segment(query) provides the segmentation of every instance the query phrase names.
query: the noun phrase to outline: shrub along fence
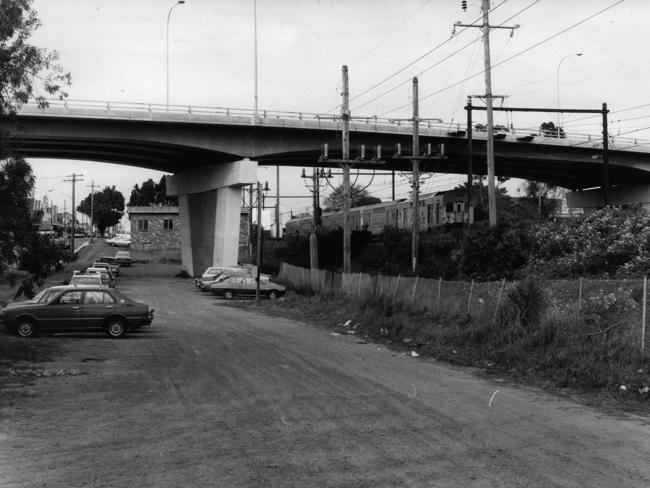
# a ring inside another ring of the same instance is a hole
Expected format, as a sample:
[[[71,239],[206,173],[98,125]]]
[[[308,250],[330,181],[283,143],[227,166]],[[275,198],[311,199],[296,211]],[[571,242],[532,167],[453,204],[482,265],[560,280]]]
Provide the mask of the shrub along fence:
[[[504,280],[496,282],[469,282],[447,281],[414,277],[371,275],[360,273],[336,273],[325,270],[311,270],[282,263],[278,277],[291,288],[299,292],[326,296],[338,294],[361,301],[374,299],[393,304],[400,304],[441,314],[467,315],[480,322],[495,322],[513,284]],[[617,328],[617,333],[627,335],[630,344],[637,344],[641,351],[645,350],[646,336],[647,282],[646,278],[631,280],[550,280],[545,282],[547,298],[544,319],[561,321],[576,317],[593,327],[593,334],[608,334]]]

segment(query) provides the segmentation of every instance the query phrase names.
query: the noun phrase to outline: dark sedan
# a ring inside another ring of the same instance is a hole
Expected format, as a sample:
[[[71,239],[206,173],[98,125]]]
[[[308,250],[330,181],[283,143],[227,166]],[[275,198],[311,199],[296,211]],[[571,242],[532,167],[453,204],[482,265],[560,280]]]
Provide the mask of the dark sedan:
[[[56,286],[43,290],[31,300],[9,304],[0,311],[0,322],[23,338],[35,335],[40,331],[49,332],[103,331],[110,337],[116,338],[124,336],[126,331],[139,326],[152,324],[153,310],[146,304],[132,300],[116,290],[94,286]]]

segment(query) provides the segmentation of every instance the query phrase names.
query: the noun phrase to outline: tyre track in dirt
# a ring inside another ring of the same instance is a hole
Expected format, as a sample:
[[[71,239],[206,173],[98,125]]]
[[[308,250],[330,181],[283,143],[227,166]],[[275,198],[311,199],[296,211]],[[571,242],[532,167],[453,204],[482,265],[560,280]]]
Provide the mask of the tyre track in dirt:
[[[123,271],[119,286],[128,295],[152,304],[157,311],[153,325],[118,341],[96,336],[51,336],[36,339],[36,345],[57,342],[62,349],[56,360],[41,367],[79,371],[75,374],[37,378],[29,388],[36,397],[17,397],[13,405],[0,409],[0,486],[15,487],[135,486],[142,487],[211,486],[235,487],[268,486],[382,487],[387,486],[496,487],[650,486],[650,428],[643,418],[615,418],[536,390],[479,378],[469,370],[445,366],[434,361],[411,358],[372,344],[358,344],[358,337],[334,337],[324,331],[291,320],[265,317],[223,305],[223,301],[196,291],[189,280],[174,279],[166,272],[151,276],[144,265]]]

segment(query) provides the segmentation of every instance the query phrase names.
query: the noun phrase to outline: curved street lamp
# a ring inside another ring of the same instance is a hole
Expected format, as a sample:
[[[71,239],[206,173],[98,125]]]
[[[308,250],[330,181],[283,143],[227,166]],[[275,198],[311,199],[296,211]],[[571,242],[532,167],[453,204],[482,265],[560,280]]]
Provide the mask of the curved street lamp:
[[[557,138],[560,138],[560,119],[561,115],[559,111],[560,109],[560,69],[562,62],[566,59],[574,56],[579,57],[583,55],[583,53],[576,53],[565,56],[559,61],[557,69],[556,81],[557,85],[557,107],[558,111]]]
[[[185,3],[185,0],[178,0],[169,10],[167,18],[166,41],[166,103],[167,111],[169,111],[169,27],[171,14],[174,8]]]

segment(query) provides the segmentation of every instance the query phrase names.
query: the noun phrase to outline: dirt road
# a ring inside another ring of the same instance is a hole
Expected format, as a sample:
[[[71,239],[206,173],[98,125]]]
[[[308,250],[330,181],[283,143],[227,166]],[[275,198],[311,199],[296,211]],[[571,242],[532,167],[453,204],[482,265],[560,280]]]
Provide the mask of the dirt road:
[[[117,286],[128,295],[152,304],[157,312],[152,327],[117,341],[98,335],[61,335],[40,337],[28,342],[0,333],[0,341],[31,349],[33,359],[43,355],[51,360],[20,363],[0,377],[0,486],[5,487],[527,487],[650,487],[650,425],[641,418],[614,418],[538,391],[478,378],[472,372],[396,353],[350,336],[337,336],[298,322],[260,316],[226,306],[222,300],[196,291],[190,280],[173,278],[176,267],[158,268],[142,265],[123,270]]]

